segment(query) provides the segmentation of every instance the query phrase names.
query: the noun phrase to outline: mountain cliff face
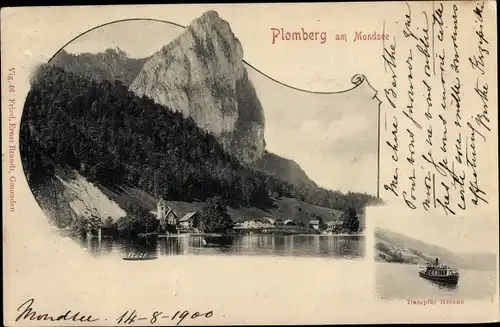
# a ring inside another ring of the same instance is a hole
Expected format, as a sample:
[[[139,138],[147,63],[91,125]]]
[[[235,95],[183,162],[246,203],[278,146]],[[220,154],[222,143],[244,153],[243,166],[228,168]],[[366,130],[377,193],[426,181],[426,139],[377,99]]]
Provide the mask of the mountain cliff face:
[[[53,65],[62,68],[66,71],[79,75],[83,77],[99,81],[106,80],[112,82],[119,79],[124,85],[129,85],[137,76],[148,58],[134,59],[136,58],[129,58],[125,52],[118,48],[108,48],[104,52],[95,54],[89,53],[77,54],[79,55],[70,54],[62,49],[49,63]]]
[[[261,158],[265,149],[264,132],[264,112],[255,90],[247,75],[243,60],[243,50],[241,44],[232,32],[229,24],[213,11],[208,11],[191,23],[182,34],[152,56],[144,65],[142,70],[128,88],[139,96],[145,96],[176,111],[180,111],[186,116],[192,117],[198,126],[214,134],[227,151],[235,155],[243,162],[251,163]]]
[[[75,54],[61,50],[49,63],[66,71],[88,79],[113,81],[119,80],[138,96],[146,96],[158,103],[166,105],[170,110],[182,112],[184,116],[193,118],[198,126],[214,134],[226,150],[237,157],[241,161],[263,170],[293,184],[316,185],[294,161],[273,154],[265,151],[264,129],[265,121],[263,108],[245,67],[242,46],[232,32],[228,23],[219,17],[215,11],[209,11],[193,21],[181,34],[156,53],[146,58],[138,59],[128,57],[126,53],[118,48],[110,48],[101,53],[91,53]]]

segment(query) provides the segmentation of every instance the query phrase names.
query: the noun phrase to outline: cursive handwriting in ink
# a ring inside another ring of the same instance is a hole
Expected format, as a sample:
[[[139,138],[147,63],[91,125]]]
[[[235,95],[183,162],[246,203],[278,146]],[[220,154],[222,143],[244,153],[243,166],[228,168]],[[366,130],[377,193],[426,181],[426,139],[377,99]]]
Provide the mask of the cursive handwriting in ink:
[[[393,122],[392,130],[386,120],[386,138],[382,143],[389,147],[385,155],[392,157],[391,175],[387,175],[388,181],[384,186],[385,190],[399,197],[410,209],[443,210],[446,215],[456,215],[465,210],[489,201],[488,196],[490,183],[484,182],[481,174],[491,160],[483,161],[485,145],[495,127],[492,117],[492,76],[488,76],[488,72],[494,72],[494,67],[489,67],[492,55],[490,30],[491,10],[486,10],[486,1],[477,0],[475,4],[469,6],[453,3],[436,2],[428,6],[406,2],[406,8],[395,25],[401,32],[390,34],[396,37],[392,43],[398,43],[398,57],[402,54],[406,58],[397,58],[395,48],[384,47],[384,63],[387,75],[392,76],[394,82],[386,93],[387,102],[392,105],[386,107],[392,116],[386,115]],[[396,99],[396,95],[404,95],[400,102],[390,100]],[[403,74],[408,78],[395,79]],[[463,45],[467,45],[467,51],[463,51]],[[471,37],[463,33],[470,31]]]
[[[422,202],[422,206],[427,212],[431,207],[431,199],[433,204],[434,208],[436,207],[435,190],[435,175],[430,173],[431,172],[427,172],[427,177],[426,175],[424,179],[425,191],[426,199]]]
[[[398,191],[398,180],[399,178],[398,169],[397,167],[394,171],[392,178],[392,180],[389,185],[385,184],[383,188],[387,191],[391,191],[397,198],[399,196]]]
[[[391,79],[391,87],[384,90],[385,96],[387,100],[393,108],[396,108],[395,101],[397,97],[396,89],[397,87],[397,76],[395,71],[396,69],[396,42],[394,37],[394,43],[389,46],[389,48],[385,48],[385,41],[384,44],[384,52],[382,56],[384,61],[384,68],[386,72],[390,69]]]
[[[492,131],[489,125],[490,124],[490,120],[488,114],[488,84],[483,84],[480,88],[479,85],[479,78],[476,82],[476,86],[475,86],[474,90],[479,97],[480,97],[482,104],[482,111],[481,113],[476,115],[475,120],[478,125],[479,126],[484,128],[488,131]]]
[[[390,141],[386,141],[386,144],[393,150],[393,154],[392,157],[393,161],[398,162],[399,159],[398,154],[398,121],[396,117],[393,117],[393,122],[392,126],[393,128],[391,133],[393,137],[393,142],[391,143]]]
[[[408,96],[408,103],[406,107],[407,111],[403,109],[403,113],[418,129],[422,129],[421,125],[419,124],[414,116],[414,102],[415,102],[414,98],[415,96],[413,82],[413,76],[412,69],[413,71],[412,59],[413,61],[412,49],[409,49],[409,55],[406,61],[408,70],[408,84],[409,86],[407,94]]]
[[[211,310],[204,313],[197,312],[191,312],[187,310],[180,311],[176,311],[173,315],[169,315],[168,312],[160,311],[158,310],[149,315],[142,316],[138,314],[137,310],[133,309],[135,310],[130,311],[126,311],[117,318],[116,321],[119,326],[124,324],[129,325],[138,322],[143,321],[147,321],[151,324],[155,324],[157,323],[162,324],[166,323],[165,321],[170,321],[175,322],[176,325],[180,325],[183,321],[188,320],[193,320],[201,318],[207,319],[213,317],[213,311]]]
[[[436,201],[444,210],[446,215],[450,214],[455,215],[455,211],[450,208],[450,191],[449,193],[450,188],[448,185],[443,182],[441,182],[441,185],[446,193],[443,200],[437,198]]]
[[[81,323],[90,322],[95,322],[100,319],[96,317],[92,317],[92,315],[84,315],[79,312],[72,312],[72,310],[67,310],[65,313],[52,315],[47,313],[40,313],[34,310],[33,307],[35,300],[32,298],[20,304],[16,311],[20,314],[16,317],[15,321],[25,320],[50,321],[64,321],[83,322]]]
[[[477,206],[480,202],[489,203],[485,198],[486,192],[479,187],[478,177],[477,170],[477,164],[476,141],[476,133],[478,133],[476,129],[475,130],[469,122],[468,125],[471,131],[470,138],[466,138],[466,154],[465,154],[467,166],[471,168],[472,172],[473,180],[469,181],[469,189],[473,194],[474,198],[470,201]],[[468,151],[470,146],[470,152]]]
[[[453,6],[453,32],[451,38],[452,38],[454,51],[451,67],[457,75],[460,71],[459,66],[460,57],[459,52],[459,47],[457,43],[458,35],[458,8],[455,3]]]
[[[407,38],[412,38],[416,40],[418,40],[418,39],[413,32],[412,23],[412,14],[410,5],[407,1],[406,3],[408,11],[405,15],[405,28],[403,31],[403,35]]]
[[[484,2],[482,2],[477,4],[476,8],[473,11],[475,15],[478,22],[477,29],[475,33],[478,38],[477,53],[470,57],[469,61],[473,69],[479,71],[483,76],[485,73],[485,56],[489,55],[490,53],[486,46],[489,42],[487,40],[483,30],[483,18]]]
[[[439,41],[443,41],[444,39],[444,33],[443,24],[444,26],[443,17],[444,7],[442,3],[439,4],[439,8],[435,9],[433,15],[433,25],[437,24],[438,26],[438,32],[437,37]]]

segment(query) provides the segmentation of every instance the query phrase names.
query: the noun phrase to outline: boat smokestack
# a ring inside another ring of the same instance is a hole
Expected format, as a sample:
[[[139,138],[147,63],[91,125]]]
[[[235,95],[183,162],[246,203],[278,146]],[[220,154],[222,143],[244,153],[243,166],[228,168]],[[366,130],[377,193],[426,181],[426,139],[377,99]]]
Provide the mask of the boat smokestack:
[[[435,264],[438,265],[439,264],[439,260],[437,257],[435,260]]]

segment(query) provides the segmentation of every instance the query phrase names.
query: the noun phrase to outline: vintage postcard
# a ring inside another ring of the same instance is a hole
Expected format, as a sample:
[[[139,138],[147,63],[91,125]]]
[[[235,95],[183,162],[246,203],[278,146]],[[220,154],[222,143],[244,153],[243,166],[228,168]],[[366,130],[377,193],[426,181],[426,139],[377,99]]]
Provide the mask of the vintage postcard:
[[[498,123],[496,3],[492,1],[420,1],[414,2],[152,5],[3,8],[1,14],[3,242],[4,324],[8,326],[67,326],[291,324],[438,322],[490,322],[499,320]]]

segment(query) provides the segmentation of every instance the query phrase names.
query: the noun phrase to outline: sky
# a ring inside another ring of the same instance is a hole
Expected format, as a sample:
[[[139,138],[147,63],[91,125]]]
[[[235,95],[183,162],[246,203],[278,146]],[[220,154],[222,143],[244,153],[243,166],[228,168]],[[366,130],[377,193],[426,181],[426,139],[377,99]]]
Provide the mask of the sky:
[[[423,210],[410,210],[406,207],[397,203],[391,203],[387,206],[370,208],[367,211],[367,217],[375,222],[375,228],[383,228],[395,232],[432,244],[441,246],[456,252],[469,252],[496,253],[498,249],[498,220],[485,213],[478,212],[475,217],[449,216],[437,213],[427,212]]]
[[[247,69],[264,109],[266,119],[265,136],[268,151],[296,161],[311,179],[321,186],[334,190],[366,192],[375,195],[377,182],[377,124],[378,102],[373,98],[374,92],[371,88],[364,85],[352,91],[343,92],[354,87],[350,79],[359,71],[350,72],[341,85],[325,87],[329,84],[317,80],[315,84],[303,85],[295,81],[304,74],[299,70],[290,69],[285,75],[276,77],[259,66],[260,60],[252,61],[252,50],[261,47],[262,43],[267,44],[269,40],[253,37],[241,36],[233,29],[243,46],[245,60],[255,68],[285,84],[311,91],[329,92],[329,94],[314,94],[285,87],[260,74],[250,66]],[[89,52],[94,53],[117,47],[126,52],[130,57],[139,58],[146,57],[158,50],[182,32],[181,27],[156,21],[138,20],[131,20],[110,24],[94,29],[78,37],[63,48],[67,51],[75,53]],[[267,61],[281,61],[274,51],[269,51]],[[234,21],[220,13],[221,18],[226,19],[232,27]],[[309,44],[314,47],[325,46],[319,42]]]

